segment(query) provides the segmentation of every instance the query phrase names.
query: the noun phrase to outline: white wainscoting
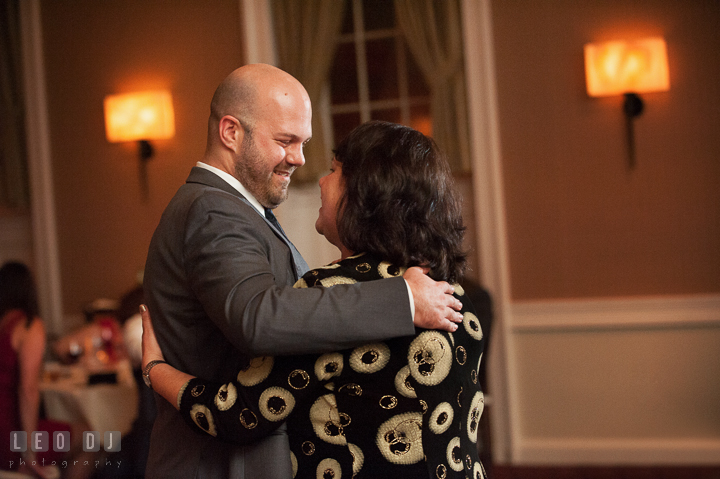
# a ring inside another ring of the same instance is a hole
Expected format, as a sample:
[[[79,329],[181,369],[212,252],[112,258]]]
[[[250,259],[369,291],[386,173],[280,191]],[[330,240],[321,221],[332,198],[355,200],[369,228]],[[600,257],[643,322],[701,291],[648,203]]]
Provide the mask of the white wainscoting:
[[[660,332],[681,335],[697,329],[707,330],[709,334],[716,334],[720,324],[720,294],[686,296],[519,302],[511,303],[510,324],[511,338],[509,379],[510,399],[513,419],[511,463],[529,465],[720,465],[720,424],[714,424],[718,415],[711,411],[698,413],[708,415],[707,430],[696,435],[684,433],[676,436],[652,437],[642,430],[634,437],[574,437],[570,433],[564,438],[551,433],[544,437],[536,431],[528,434],[521,419],[529,414],[522,408],[531,402],[537,386],[519,383],[520,372],[543,365],[528,366],[527,360],[521,364],[522,354],[517,350],[519,338],[537,338],[537,344],[571,333],[574,337],[589,339],[611,332],[641,334],[646,331],[649,337]],[[718,390],[718,373],[717,354],[710,354],[710,362],[697,362],[697,370],[703,379],[694,381],[693,386],[710,392],[710,402]],[[657,366],[664,369],[673,358],[668,358]],[[676,372],[680,379],[690,370]],[[613,405],[607,405],[611,414]],[[666,421],[660,416],[656,421]]]
[[[700,439],[691,438],[672,440],[650,439],[602,439],[569,438],[565,439],[525,439],[518,441],[514,464],[553,465],[665,465],[669,466],[692,465],[717,465],[720,461],[720,440]]]

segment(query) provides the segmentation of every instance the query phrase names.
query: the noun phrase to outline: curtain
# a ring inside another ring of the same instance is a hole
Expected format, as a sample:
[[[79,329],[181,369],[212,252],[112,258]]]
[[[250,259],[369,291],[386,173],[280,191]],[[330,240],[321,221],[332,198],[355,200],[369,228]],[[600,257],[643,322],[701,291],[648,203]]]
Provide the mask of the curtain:
[[[23,96],[22,89],[19,0],[0,0],[0,208],[25,208],[29,206],[28,170],[26,157]]]
[[[318,107],[323,87],[328,76],[337,45],[337,40],[342,22],[345,2],[337,0],[272,0],[272,7],[276,42],[278,53],[279,67],[296,77],[305,87],[313,104],[313,118],[312,123],[313,137],[306,147],[305,151],[306,165],[294,172],[293,179],[300,182],[315,182],[329,167],[331,138],[324,138]]]
[[[433,136],[437,144],[446,154],[454,172],[470,172],[470,155],[463,55],[462,33],[460,19],[460,6],[458,0],[395,0],[397,22],[408,44],[411,54],[421,69],[431,89],[431,112],[433,124]]]

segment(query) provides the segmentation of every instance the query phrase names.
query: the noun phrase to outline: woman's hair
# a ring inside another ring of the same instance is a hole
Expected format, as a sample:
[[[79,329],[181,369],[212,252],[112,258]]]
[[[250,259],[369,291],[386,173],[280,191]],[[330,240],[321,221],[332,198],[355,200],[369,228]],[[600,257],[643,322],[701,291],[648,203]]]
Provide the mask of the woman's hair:
[[[465,229],[461,214],[461,202],[456,192],[448,163],[432,139],[409,127],[387,122],[370,121],[354,129],[334,150],[336,160],[342,164],[342,175],[345,185],[345,191],[339,203],[337,224],[340,240],[350,251],[371,253],[400,267],[428,265],[432,279],[459,282],[466,268],[467,260],[461,245]]]
[[[22,310],[25,314],[27,318],[27,326],[38,315],[37,296],[34,280],[32,274],[27,266],[18,262],[9,262],[4,264],[0,270],[0,317],[4,316],[9,310],[18,309]]]

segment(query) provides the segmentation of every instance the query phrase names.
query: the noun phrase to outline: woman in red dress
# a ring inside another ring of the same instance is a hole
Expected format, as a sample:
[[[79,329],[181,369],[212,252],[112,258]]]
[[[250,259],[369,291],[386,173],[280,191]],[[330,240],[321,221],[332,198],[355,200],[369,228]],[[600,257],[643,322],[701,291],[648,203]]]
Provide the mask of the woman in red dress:
[[[10,262],[0,267],[0,412],[0,435],[4,443],[0,450],[0,470],[15,470],[43,478],[58,477],[58,469],[49,465],[60,458],[51,449],[46,453],[35,453],[28,447],[24,453],[11,452],[7,442],[12,431],[25,431],[29,440],[33,431],[48,431],[52,437],[52,431],[70,430],[68,425],[39,419],[40,392],[39,386],[42,363],[46,341],[45,327],[38,315],[36,293],[33,278],[28,268],[22,263]]]

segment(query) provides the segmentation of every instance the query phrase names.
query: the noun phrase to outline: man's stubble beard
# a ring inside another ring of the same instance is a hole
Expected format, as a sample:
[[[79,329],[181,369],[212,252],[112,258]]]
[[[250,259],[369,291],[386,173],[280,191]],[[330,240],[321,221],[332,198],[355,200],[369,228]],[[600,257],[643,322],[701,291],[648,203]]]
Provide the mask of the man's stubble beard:
[[[267,171],[267,166],[252,137],[252,133],[248,130],[243,139],[241,146],[241,158],[236,159],[235,164],[235,176],[264,207],[271,208],[275,208],[288,198],[288,190],[287,185],[283,186],[272,185],[274,176],[273,170]],[[288,167],[292,170],[295,168]]]

